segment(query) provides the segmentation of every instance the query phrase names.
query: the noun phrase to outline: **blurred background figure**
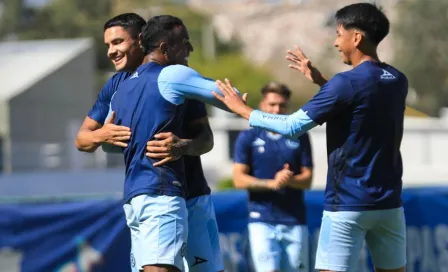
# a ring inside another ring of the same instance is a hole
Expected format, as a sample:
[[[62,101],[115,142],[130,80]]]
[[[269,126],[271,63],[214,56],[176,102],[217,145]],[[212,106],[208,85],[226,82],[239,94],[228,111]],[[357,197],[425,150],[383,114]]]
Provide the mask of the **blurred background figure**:
[[[247,189],[249,194],[249,223],[248,227],[251,255],[256,271],[309,271],[309,264],[308,229],[306,225],[306,212],[303,194],[303,190],[311,188],[312,178],[312,152],[309,136],[306,132],[297,140],[291,140],[279,134],[255,128],[241,132],[235,144],[235,161],[233,171],[233,179],[236,189]],[[270,82],[261,89],[262,96],[259,109],[264,112],[275,114],[286,114],[291,93],[286,85],[274,82]]]

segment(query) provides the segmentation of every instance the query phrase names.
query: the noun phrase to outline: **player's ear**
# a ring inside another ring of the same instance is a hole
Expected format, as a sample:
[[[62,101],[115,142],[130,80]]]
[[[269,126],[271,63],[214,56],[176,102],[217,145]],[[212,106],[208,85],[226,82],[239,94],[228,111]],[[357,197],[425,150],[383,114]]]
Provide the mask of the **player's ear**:
[[[138,38],[139,47],[142,49],[143,49],[142,42],[142,35],[143,34],[139,33]]]
[[[168,44],[165,42],[161,42],[159,46],[159,49],[161,53],[165,55],[166,53],[167,55],[168,48]]]
[[[360,45],[364,38],[364,34],[360,31],[356,30],[354,30],[353,34],[353,38],[354,44],[357,48]]]

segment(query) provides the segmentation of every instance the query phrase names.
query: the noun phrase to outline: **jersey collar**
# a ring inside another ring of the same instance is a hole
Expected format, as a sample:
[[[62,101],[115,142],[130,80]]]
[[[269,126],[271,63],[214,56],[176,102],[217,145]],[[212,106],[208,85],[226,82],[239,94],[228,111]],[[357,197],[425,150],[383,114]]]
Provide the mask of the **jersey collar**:
[[[148,69],[154,66],[159,65],[159,66],[161,65],[155,62],[149,62],[144,64],[143,64],[138,67],[136,71],[139,74]]]

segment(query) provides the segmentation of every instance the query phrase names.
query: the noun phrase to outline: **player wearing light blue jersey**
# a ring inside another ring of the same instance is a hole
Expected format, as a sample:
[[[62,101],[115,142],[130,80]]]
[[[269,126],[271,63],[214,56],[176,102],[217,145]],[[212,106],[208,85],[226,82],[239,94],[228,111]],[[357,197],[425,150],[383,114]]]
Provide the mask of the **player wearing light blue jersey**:
[[[326,123],[327,137],[328,169],[324,208],[316,259],[316,269],[323,271],[356,271],[356,264],[363,242],[367,244],[377,272],[404,272],[406,263],[406,233],[405,220],[401,197],[403,168],[400,147],[403,134],[403,124],[406,98],[408,90],[408,82],[405,75],[393,67],[380,61],[377,54],[377,46],[387,36],[389,29],[389,20],[374,4],[360,3],[347,6],[337,11],[335,18],[337,23],[337,36],[335,44],[340,53],[344,63],[352,65],[353,69],[336,75],[327,82],[300,51],[290,54],[289,59],[295,63],[294,67],[302,72],[313,81],[322,85],[320,91],[298,111],[291,115],[273,115],[247,107],[233,90],[230,82],[217,82],[224,96],[215,95],[233,111],[249,120],[250,126],[270,130],[295,139],[315,126]]]

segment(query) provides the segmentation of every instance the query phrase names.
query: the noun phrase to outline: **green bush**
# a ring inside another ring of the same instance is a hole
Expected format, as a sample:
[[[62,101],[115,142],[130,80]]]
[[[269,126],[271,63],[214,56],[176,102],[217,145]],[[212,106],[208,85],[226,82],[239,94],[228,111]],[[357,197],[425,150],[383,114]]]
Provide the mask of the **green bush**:
[[[226,190],[230,190],[235,189],[232,178],[226,178],[219,181],[218,180],[217,189],[219,191]]]
[[[247,92],[249,95],[248,104],[253,107],[257,107],[260,97],[260,89],[272,79],[268,73],[262,69],[254,67],[250,62],[246,61],[240,53],[234,52],[232,53],[218,54],[217,58],[212,61],[202,60],[198,54],[193,53],[189,61],[191,67],[195,69],[202,75],[209,78],[223,80],[227,78],[231,80],[232,84],[242,92]]]

